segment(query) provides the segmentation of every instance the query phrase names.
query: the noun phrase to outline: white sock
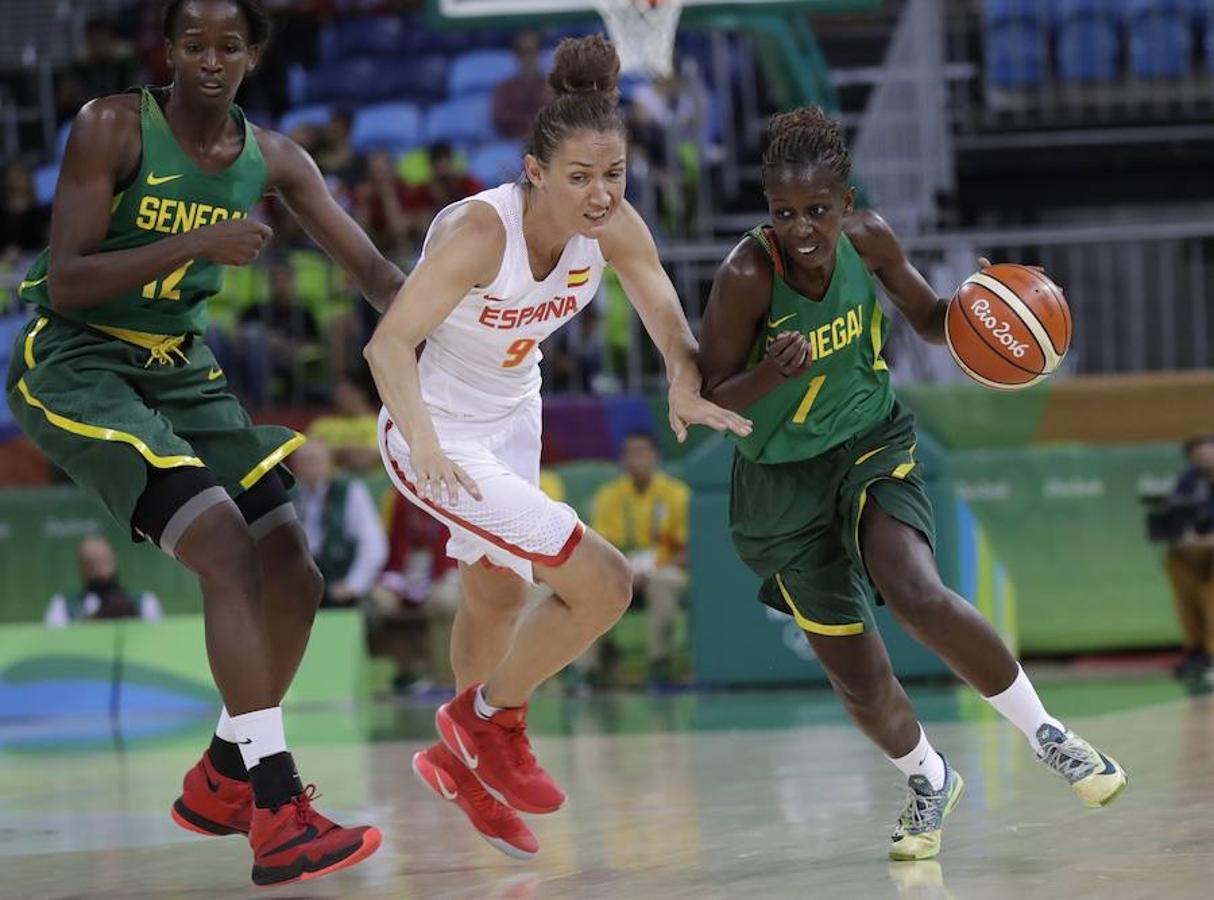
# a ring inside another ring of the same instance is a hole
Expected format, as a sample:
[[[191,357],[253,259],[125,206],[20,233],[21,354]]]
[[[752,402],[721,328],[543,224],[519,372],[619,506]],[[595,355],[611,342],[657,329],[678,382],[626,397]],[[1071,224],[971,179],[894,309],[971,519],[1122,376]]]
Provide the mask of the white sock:
[[[482,684],[477,690],[474,696],[474,703],[475,711],[480,718],[487,720],[491,719],[493,715],[502,709],[491,705],[485,700]]]
[[[918,774],[926,777],[934,790],[939,790],[944,786],[946,773],[944,760],[936,750],[931,746],[921,725],[919,742],[911,752],[900,758],[891,758],[891,762],[908,777]]]
[[[230,720],[237,736],[237,743],[247,769],[252,770],[262,758],[287,751],[281,707],[273,707],[235,716],[231,716]]]
[[[238,737],[227,710],[223,707],[215,731],[216,736],[222,740],[231,743],[238,743]]]
[[[1035,752],[1040,754],[1041,748],[1037,740],[1036,732],[1045,723],[1065,732],[1065,726],[1047,713],[1026,673],[1018,665],[1018,675],[1011,685],[1004,691],[994,696],[984,698],[1005,718],[1022,731],[1029,740]]]

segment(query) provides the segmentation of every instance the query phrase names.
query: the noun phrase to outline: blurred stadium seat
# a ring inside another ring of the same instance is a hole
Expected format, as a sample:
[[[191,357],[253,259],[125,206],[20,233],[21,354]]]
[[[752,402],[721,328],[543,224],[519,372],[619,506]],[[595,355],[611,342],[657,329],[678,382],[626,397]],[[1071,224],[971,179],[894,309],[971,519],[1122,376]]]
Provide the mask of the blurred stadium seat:
[[[487,49],[470,51],[455,58],[451,66],[447,90],[452,97],[491,90],[500,82],[516,74],[518,70],[518,59],[512,51]]]
[[[468,95],[440,103],[430,109],[426,118],[425,134],[427,142],[446,141],[463,148],[495,139],[490,113],[490,94],[484,93]]]
[[[515,180],[522,170],[522,160],[523,152],[520,145],[512,141],[496,141],[482,146],[472,154],[468,168],[469,173],[484,185],[489,186]]]
[[[351,144],[355,152],[362,154],[375,150],[386,150],[398,154],[424,143],[425,137],[422,125],[422,114],[416,105],[406,102],[391,102],[360,108],[355,115],[351,135]]]

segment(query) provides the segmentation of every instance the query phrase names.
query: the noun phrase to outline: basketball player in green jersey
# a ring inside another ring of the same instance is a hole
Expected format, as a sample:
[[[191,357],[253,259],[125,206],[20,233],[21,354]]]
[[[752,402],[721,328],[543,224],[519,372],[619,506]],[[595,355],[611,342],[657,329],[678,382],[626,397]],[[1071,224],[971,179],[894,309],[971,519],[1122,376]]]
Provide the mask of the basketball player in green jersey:
[[[939,656],[1027,736],[1037,757],[1066,780],[1088,806],[1103,806],[1117,796],[1127,783],[1124,770],[1048,714],[1018,662],[977,610],[942,584],[934,563],[934,519],[915,456],[913,416],[897,402],[881,352],[887,326],[874,289],[874,274],[901,313],[925,341],[943,343],[945,306],[910,263],[888,225],[874,212],[854,210],[849,156],[840,127],[815,106],[775,116],[761,170],[772,223],[752,230],[731,252],[716,276],[703,323],[700,361],[707,399],[751,417],[754,431],[738,441],[732,476],[730,514],[731,535],[742,560],[763,579],[759,599],[796,619],[853,720],[908,778],[908,800],[893,833],[889,856],[896,860],[928,859],[939,853],[943,819],[959,801],[963,779],[932,747],[890,665],[873,618],[874,588],[905,629]]]
[[[252,425],[202,339],[208,298],[219,289],[223,265],[250,264],[270,239],[270,229],[247,216],[268,191],[277,192],[320,246],[353,277],[372,304],[384,309],[405,280],[333,201],[310,157],[289,139],[251,125],[232,102],[244,77],[255,68],[270,25],[261,0],[171,0],[165,7],[165,38],[173,75],[171,87],[100,98],[81,109],[69,139],[53,207],[51,242],[19,288],[22,297],[38,307],[35,316],[18,337],[6,383],[8,404],[26,434],[81,487],[99,498],[136,539],[150,539],[197,574],[203,591],[207,654],[225,707],[215,741],[188,776],[172,817],[182,826],[204,834],[248,833],[254,852],[253,880],[259,884],[282,883],[350,866],[374,852],[382,839],[376,828],[341,828],[312,809],[286,746],[279,706],[303,653],[323,586],[286,493],[291,478],[281,463],[305,439],[286,428]]]

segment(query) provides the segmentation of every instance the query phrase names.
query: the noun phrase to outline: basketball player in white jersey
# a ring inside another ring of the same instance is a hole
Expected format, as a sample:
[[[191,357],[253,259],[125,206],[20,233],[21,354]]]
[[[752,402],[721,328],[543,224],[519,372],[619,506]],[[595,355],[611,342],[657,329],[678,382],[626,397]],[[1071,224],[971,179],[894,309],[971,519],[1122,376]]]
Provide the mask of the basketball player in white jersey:
[[[632,573],[623,555],[583,524],[570,506],[550,500],[538,487],[541,425],[539,343],[592,301],[605,265],[611,264],[664,358],[669,382],[670,423],[680,441],[692,423],[748,435],[750,422],[702,399],[695,342],[645,223],[624,199],[626,131],[618,106],[618,59],[610,41],[596,36],[561,42],[549,82],[557,95],[537,114],[522,179],[443,209],[431,226],[420,262],[365,350],[383,401],[379,447],[396,488],[452,530],[447,552],[461,563],[462,598],[453,629],[451,655],[459,695],[437,712],[441,742],[414,757],[414,771],[435,793],[457,804],[491,845],[515,857],[529,858],[539,850],[536,838],[516,812],[549,813],[561,807],[566,795],[536,762],[525,733],[527,701],[536,687],[571,662],[617,621],[632,599]],[[529,584],[539,580],[555,593],[518,622]],[[426,342],[418,363],[414,351]]]

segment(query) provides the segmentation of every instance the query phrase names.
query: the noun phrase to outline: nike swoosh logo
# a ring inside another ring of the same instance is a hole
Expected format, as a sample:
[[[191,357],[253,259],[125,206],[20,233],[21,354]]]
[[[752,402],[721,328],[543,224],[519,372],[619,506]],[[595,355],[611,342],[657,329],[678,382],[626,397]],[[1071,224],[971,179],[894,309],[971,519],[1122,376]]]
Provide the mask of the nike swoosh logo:
[[[440,792],[444,798],[450,801],[455,801],[458,796],[458,792],[453,790],[448,790],[440,772],[435,772],[435,778],[438,784]]]
[[[217,379],[223,375],[222,369],[218,368],[212,368],[208,373],[208,380],[212,381]]]
[[[184,177],[184,174],[179,174],[161,177],[157,177],[153,172],[149,172],[146,181],[147,185],[152,186],[157,186],[171,182]]]
[[[1116,771],[1116,767],[1104,754],[1097,751],[1099,756],[1106,766],[1100,774],[1105,775],[1114,774]]]
[[[775,328],[790,319],[794,318],[798,314],[794,313],[785,316],[775,321],[768,320],[768,328]]]
[[[458,729],[454,730],[455,739],[465,763],[469,769],[475,770],[478,766],[479,762],[479,758],[471,754],[465,747],[462,742]]]
[[[242,740],[238,740],[237,743],[240,744],[244,745],[248,745],[252,743],[252,739],[246,739]]]
[[[271,856],[311,841],[316,839],[319,835],[318,829],[314,825],[310,824],[305,827],[304,832],[287,842],[266,852],[266,856]]]

